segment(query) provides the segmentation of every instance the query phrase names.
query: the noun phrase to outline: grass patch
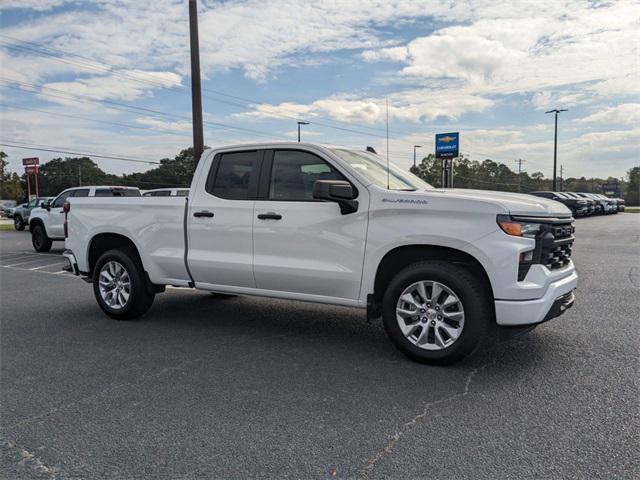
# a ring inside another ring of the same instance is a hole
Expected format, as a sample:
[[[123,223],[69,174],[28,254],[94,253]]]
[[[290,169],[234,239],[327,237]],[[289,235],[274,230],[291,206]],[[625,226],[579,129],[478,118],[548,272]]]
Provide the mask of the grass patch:
[[[14,231],[15,229],[14,225],[13,223],[9,223],[5,224],[3,223],[1,224],[0,225],[0,231]]]
[[[625,212],[632,213],[640,213],[640,207],[635,207],[635,206],[633,207],[625,207]]]

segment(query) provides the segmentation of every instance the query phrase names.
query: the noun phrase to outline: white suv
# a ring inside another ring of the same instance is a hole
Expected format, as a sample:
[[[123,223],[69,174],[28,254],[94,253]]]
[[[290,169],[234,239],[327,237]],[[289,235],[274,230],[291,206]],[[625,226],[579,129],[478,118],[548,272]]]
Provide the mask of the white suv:
[[[35,250],[39,252],[47,252],[51,249],[53,241],[64,241],[64,218],[63,205],[68,198],[75,197],[140,197],[140,191],[137,187],[115,186],[82,186],[67,189],[62,192],[52,201],[32,210],[29,220],[29,226],[32,237],[32,243]]]

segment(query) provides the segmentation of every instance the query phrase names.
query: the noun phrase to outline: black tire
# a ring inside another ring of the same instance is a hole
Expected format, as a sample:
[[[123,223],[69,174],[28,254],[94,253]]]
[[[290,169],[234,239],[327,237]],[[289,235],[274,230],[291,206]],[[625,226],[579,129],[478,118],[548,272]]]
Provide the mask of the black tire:
[[[20,231],[24,231],[26,226],[26,225],[24,221],[21,216],[14,216],[14,224],[15,230]]]
[[[31,232],[32,240],[32,244],[35,250],[42,253],[49,252],[52,246],[52,240],[47,236],[45,228],[41,225],[38,224],[30,228]]]
[[[119,320],[129,320],[137,318],[147,312],[153,303],[155,295],[149,288],[143,267],[134,251],[130,249],[114,249],[104,253],[98,260],[93,271],[93,288],[95,297],[100,307],[109,317]],[[107,304],[100,293],[100,273],[104,265],[111,261],[115,261],[121,265],[129,276],[130,282],[130,288],[129,297],[123,307],[116,309]]]
[[[418,362],[436,365],[445,365],[453,363],[472,353],[485,339],[492,338],[490,334],[494,325],[490,298],[480,281],[470,271],[459,265],[443,261],[425,261],[408,266],[400,271],[390,282],[383,296],[383,325],[389,337],[396,347],[410,358]],[[402,333],[396,317],[396,306],[402,292],[411,285],[420,281],[436,281],[449,287],[461,301],[464,311],[464,324],[457,340],[446,348],[438,350],[429,350],[416,346]]]

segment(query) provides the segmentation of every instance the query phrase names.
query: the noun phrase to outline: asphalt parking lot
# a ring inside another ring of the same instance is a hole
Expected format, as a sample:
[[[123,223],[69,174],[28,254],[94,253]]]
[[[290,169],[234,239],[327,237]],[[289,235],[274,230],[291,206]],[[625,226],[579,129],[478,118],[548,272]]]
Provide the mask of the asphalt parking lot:
[[[2,457],[2,478],[245,478],[250,477],[335,478],[639,478],[640,386],[640,215],[622,214],[578,220],[574,258],[580,274],[576,305],[568,313],[519,338],[451,367],[430,367],[410,362],[389,343],[380,324],[368,326],[360,310],[246,297],[219,299],[205,293],[173,289],[158,297],[151,311],[138,322],[117,322],[105,318],[94,301],[91,285],[60,271],[62,244],[57,243],[49,256],[33,253],[28,232],[0,232]]]

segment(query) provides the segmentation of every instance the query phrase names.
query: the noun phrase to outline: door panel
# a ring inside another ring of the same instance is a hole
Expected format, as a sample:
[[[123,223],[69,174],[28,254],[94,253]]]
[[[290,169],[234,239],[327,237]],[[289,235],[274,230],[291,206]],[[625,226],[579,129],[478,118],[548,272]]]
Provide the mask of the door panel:
[[[252,233],[254,201],[251,197],[255,195],[260,162],[256,151],[221,154],[212,162],[210,176],[206,179],[201,179],[197,188],[192,189],[195,195],[191,198],[187,220],[189,227],[189,239],[188,264],[196,285],[205,288],[209,285],[218,285],[255,288],[252,265],[253,246]]]
[[[309,152],[292,149],[271,151],[263,169],[262,185],[268,185],[265,194],[269,200],[256,200],[254,216],[254,274],[257,287],[261,289],[352,299],[357,299],[359,295],[368,218],[367,211],[368,199],[366,190],[362,188],[358,199],[361,205],[358,212],[343,216],[337,203],[313,200],[313,186],[316,180],[347,180],[338,170],[325,160]]]
[[[301,293],[351,299],[357,299],[359,295],[367,224],[367,215],[365,209],[350,215],[341,215],[338,204],[329,202],[291,202],[263,201],[256,202],[254,226],[254,273],[257,287],[261,289]],[[269,219],[259,220],[257,214],[277,213],[283,217],[279,220]]]

